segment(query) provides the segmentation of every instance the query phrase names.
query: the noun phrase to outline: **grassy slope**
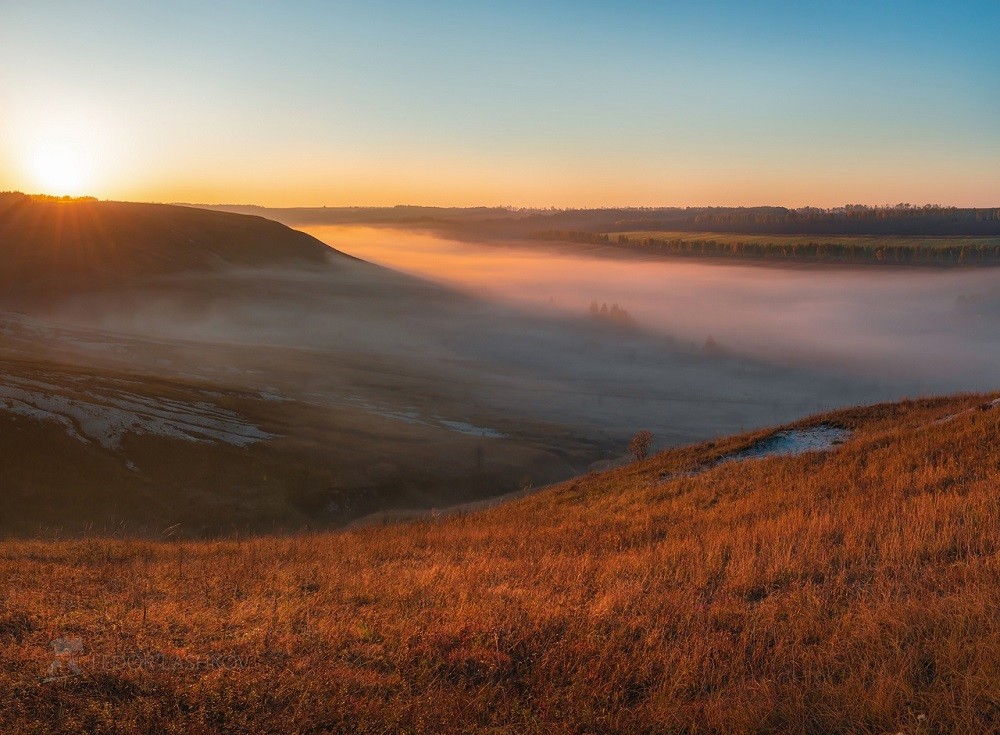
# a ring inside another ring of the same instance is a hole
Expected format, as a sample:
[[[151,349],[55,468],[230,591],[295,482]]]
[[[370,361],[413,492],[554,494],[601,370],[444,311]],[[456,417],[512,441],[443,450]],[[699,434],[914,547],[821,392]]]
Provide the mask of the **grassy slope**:
[[[854,429],[854,437],[834,452],[723,465],[698,475],[668,478],[752,442],[760,433],[672,451],[617,471],[590,475],[478,515],[340,534],[201,543],[106,540],[0,543],[0,573],[9,583],[0,594],[0,730],[23,732],[591,732],[986,733],[1000,728],[1000,566],[998,562],[1000,409],[978,410],[982,397],[958,397],[852,410],[814,419]],[[83,676],[43,684],[49,641],[67,635],[84,639]]]

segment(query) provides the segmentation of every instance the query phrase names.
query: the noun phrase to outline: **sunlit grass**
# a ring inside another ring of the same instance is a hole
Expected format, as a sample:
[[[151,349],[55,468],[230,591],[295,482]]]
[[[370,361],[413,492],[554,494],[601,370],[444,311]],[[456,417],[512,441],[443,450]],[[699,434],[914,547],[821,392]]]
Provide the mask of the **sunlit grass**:
[[[110,540],[0,543],[0,572],[7,583],[0,599],[0,723],[10,732],[423,732],[986,733],[1000,725],[1000,536],[1000,409],[980,409],[982,397],[961,397],[853,410],[812,419],[854,431],[851,439],[833,452],[725,464],[694,475],[683,474],[748,445],[766,432],[666,452],[610,473],[590,475],[477,515],[335,534],[206,542]],[[52,639],[82,638],[81,675],[44,684]]]

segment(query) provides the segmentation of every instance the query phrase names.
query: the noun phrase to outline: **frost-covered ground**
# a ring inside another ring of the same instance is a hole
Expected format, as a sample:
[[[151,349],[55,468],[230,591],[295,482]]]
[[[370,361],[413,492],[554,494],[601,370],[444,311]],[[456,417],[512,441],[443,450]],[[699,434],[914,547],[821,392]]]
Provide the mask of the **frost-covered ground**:
[[[184,379],[199,381],[238,377],[251,384],[254,377],[264,379],[265,375],[260,371],[244,369],[231,365],[203,365],[187,371],[173,370],[174,360],[156,356],[158,348],[180,350],[183,344],[115,334],[98,330],[85,330],[52,323],[14,312],[0,312],[0,337],[8,338],[3,346],[9,352],[31,355],[36,344],[43,344],[63,355],[72,352],[121,358],[122,364],[133,365],[145,355],[146,364],[159,372],[173,373]],[[491,439],[508,438],[503,432],[462,420],[433,415],[414,406],[392,406],[347,391],[329,390],[319,393],[294,396],[285,395],[289,387],[294,394],[294,385],[280,389],[272,384],[254,391],[262,401],[279,403],[302,399],[315,404],[359,408],[373,415],[411,425],[445,429],[458,434]],[[66,414],[46,409],[41,399],[36,399],[30,412],[21,396],[17,412],[59,422],[73,432],[74,422],[60,420]],[[155,433],[163,435],[171,428],[159,426],[155,432],[143,431],[137,433]],[[88,414],[93,413],[91,408],[76,406],[72,411]],[[111,436],[112,446],[118,445],[120,437]],[[55,390],[54,386],[48,385],[45,390]],[[16,410],[13,403],[7,410]],[[62,376],[60,380],[73,379]]]
[[[850,438],[850,431],[834,426],[824,424],[811,427],[779,431],[756,442],[744,449],[721,456],[693,470],[677,473],[664,474],[661,479],[667,481],[683,477],[692,477],[724,464],[732,462],[745,461],[776,456],[792,456],[810,452],[830,451]]]
[[[315,405],[347,405],[361,409],[370,414],[415,426],[442,428],[452,432],[469,436],[493,439],[506,439],[509,435],[494,429],[480,426],[464,421],[446,419],[438,415],[427,415],[415,407],[396,409],[374,403],[357,394],[341,395],[330,393],[312,393],[307,395],[306,399]],[[261,396],[266,400],[286,400],[276,393]]]
[[[975,408],[970,409],[957,413],[947,415],[931,424],[933,425],[940,425],[951,421],[961,416],[977,411],[982,411],[991,410],[1000,407],[1000,399],[997,399],[981,405]]]
[[[757,442],[747,449],[720,457],[716,464],[732,461],[737,461],[774,456],[790,456],[812,451],[827,451],[844,442],[850,435],[850,431],[829,425],[822,425],[813,427],[781,431]]]
[[[270,434],[243,420],[235,413],[203,401],[188,403],[162,397],[152,398],[108,386],[84,389],[51,383],[8,374],[0,374],[0,410],[61,425],[70,436],[84,443],[95,442],[108,449],[118,449],[125,434],[161,436],[196,442],[219,442],[241,447],[271,438]]]

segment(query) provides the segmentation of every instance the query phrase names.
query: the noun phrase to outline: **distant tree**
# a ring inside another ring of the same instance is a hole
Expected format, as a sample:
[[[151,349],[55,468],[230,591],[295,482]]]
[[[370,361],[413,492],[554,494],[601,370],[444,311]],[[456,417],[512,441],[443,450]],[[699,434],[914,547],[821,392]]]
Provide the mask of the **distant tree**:
[[[654,436],[650,430],[641,430],[633,436],[628,446],[629,452],[638,460],[642,460],[647,457],[651,448]]]
[[[590,317],[594,320],[601,323],[618,327],[633,328],[636,326],[636,322],[629,312],[614,302],[609,309],[607,302],[605,302],[598,306],[598,302],[592,301],[590,308]]]
[[[628,311],[620,307],[616,302],[612,306],[607,315],[609,322],[622,327],[634,327],[636,324],[634,318],[630,315]]]

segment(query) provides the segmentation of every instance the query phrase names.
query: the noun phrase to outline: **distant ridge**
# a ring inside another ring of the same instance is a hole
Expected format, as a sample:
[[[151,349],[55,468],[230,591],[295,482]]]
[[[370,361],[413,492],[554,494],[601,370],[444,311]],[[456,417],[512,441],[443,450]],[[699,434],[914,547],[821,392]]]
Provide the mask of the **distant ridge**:
[[[488,226],[508,236],[525,235],[538,230],[577,230],[595,232],[627,230],[670,230],[712,232],[774,234],[976,236],[1000,235],[1000,208],[961,208],[948,206],[899,204],[887,206],[848,205],[833,208],[760,206],[756,207],[634,207],[563,209],[496,207],[438,207],[401,205],[390,207],[310,207],[268,208],[255,205],[193,205],[221,211],[261,214],[290,225],[357,224],[417,224],[459,229],[474,225],[479,228]]]

